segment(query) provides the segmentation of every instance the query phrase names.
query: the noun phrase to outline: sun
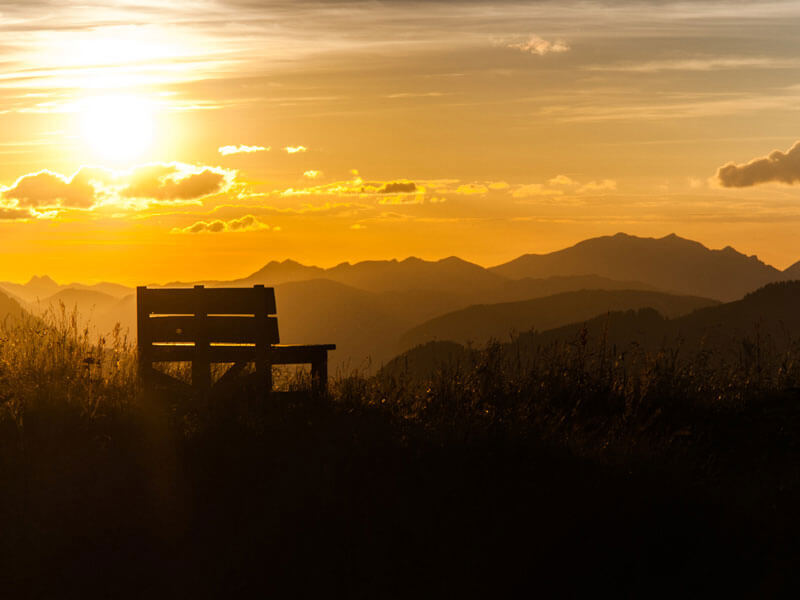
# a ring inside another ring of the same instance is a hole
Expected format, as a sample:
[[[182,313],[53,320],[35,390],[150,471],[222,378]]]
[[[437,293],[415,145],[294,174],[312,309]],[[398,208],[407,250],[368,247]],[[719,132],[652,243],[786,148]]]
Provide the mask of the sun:
[[[80,105],[80,124],[82,137],[95,159],[116,162],[141,158],[151,148],[154,131],[154,112],[152,104],[146,99],[134,96],[115,95],[86,98]]]

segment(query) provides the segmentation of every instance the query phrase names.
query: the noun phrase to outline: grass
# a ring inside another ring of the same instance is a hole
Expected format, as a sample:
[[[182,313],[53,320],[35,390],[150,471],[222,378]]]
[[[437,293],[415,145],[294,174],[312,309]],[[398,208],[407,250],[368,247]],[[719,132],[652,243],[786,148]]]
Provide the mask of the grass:
[[[136,375],[134,350],[122,332],[93,341],[76,315],[63,307],[40,318],[4,324],[0,336],[0,579],[14,597],[289,595],[376,597],[502,595],[520,586],[539,595],[579,596],[605,588],[630,597],[733,592],[737,595],[777,595],[797,585],[800,483],[798,447],[800,354],[795,346],[776,354],[764,340],[744,340],[735,361],[725,364],[710,354],[683,355],[680,348],[617,350],[584,334],[572,341],[532,350],[494,343],[424,379],[400,372],[392,376],[338,375],[325,397],[295,396],[261,401],[243,392],[205,402],[141,390]],[[289,389],[303,383],[301,374],[284,382]]]

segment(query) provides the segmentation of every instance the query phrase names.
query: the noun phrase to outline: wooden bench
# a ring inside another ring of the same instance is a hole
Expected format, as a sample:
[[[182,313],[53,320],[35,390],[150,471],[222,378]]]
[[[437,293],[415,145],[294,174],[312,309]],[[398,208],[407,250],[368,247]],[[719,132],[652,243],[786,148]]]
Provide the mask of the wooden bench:
[[[217,386],[232,383],[251,362],[255,364],[255,379],[268,392],[272,391],[272,365],[295,364],[311,364],[312,390],[319,392],[327,390],[327,352],[336,348],[335,344],[301,345],[280,345],[274,289],[258,285],[251,288],[208,288],[201,285],[192,288],[137,288],[137,342],[140,373],[146,383],[168,377],[154,367],[154,363],[192,362],[191,385],[198,392],[205,393]],[[211,366],[215,363],[233,363],[216,383],[212,385]]]

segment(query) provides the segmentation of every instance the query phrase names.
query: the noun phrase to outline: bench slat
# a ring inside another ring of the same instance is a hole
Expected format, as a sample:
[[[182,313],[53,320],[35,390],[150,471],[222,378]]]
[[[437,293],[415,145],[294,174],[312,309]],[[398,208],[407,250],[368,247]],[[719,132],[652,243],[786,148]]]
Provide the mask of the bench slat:
[[[273,364],[300,364],[311,363],[324,356],[327,351],[335,349],[335,345],[323,345],[273,346],[267,352],[269,362]],[[195,356],[195,350],[194,346],[164,345],[148,347],[148,359],[154,362],[191,362]],[[209,351],[210,362],[217,363],[238,362],[242,361],[251,362],[256,359],[256,348],[252,346],[210,346]]]
[[[193,342],[198,339],[198,334],[203,333],[200,328],[205,327],[204,339],[211,343],[264,343],[270,345],[280,343],[277,317],[223,316],[210,316],[199,322],[194,316],[164,316],[147,318],[142,328],[143,344],[158,343]]]
[[[253,288],[207,288],[161,289],[140,288],[139,299],[141,312],[148,315],[155,314],[170,315],[193,314],[204,312],[208,314],[234,314],[273,315],[277,312],[274,292],[274,288],[255,287]]]

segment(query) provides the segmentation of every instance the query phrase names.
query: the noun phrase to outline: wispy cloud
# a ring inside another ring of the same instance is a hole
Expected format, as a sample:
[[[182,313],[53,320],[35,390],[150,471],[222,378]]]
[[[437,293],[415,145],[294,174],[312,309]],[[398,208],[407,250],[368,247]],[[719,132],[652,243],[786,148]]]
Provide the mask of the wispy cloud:
[[[582,183],[564,175],[558,175],[548,180],[547,185],[538,183],[519,185],[512,190],[511,196],[516,199],[523,199],[537,197],[545,197],[592,194],[600,194],[617,190],[617,182],[612,179],[594,180]]]
[[[303,153],[307,151],[307,147],[301,145],[299,146],[288,146],[284,147],[284,151],[290,154]]]
[[[583,67],[586,71],[605,72],[656,73],[668,71],[691,71],[699,72],[719,70],[756,68],[796,68],[800,63],[797,59],[787,59],[779,57],[697,57],[695,58],[684,58],[603,64],[597,65],[590,65]]]
[[[549,41],[544,39],[537,35],[533,35],[523,42],[509,43],[507,47],[519,50],[523,52],[541,56],[553,53],[560,53],[567,52],[570,48],[568,44],[562,40]]]
[[[255,145],[227,145],[218,148],[218,152],[224,156],[225,156],[243,153],[252,153],[269,151],[271,147],[267,147]]]
[[[426,98],[424,97],[435,98],[445,96],[446,94],[442,92],[433,91],[429,92],[408,92],[396,93],[390,94],[385,96],[385,98],[393,99],[416,98]]]
[[[184,234],[215,233],[239,233],[251,231],[268,230],[280,230],[280,228],[273,228],[259,220],[254,215],[247,215],[243,217],[226,221],[222,220],[203,221],[199,221],[186,227],[173,229],[171,233]]]
[[[588,193],[599,193],[613,191],[617,190],[617,181],[610,179],[606,179],[598,181],[591,181],[582,185],[577,189],[577,193],[581,194]]]
[[[279,195],[288,196],[321,195],[345,196],[356,195],[368,196],[390,194],[408,194],[425,193],[424,188],[419,187],[415,182],[407,180],[381,181],[366,181],[355,171],[354,177],[350,180],[344,181],[336,181],[329,183],[300,189],[290,188],[276,191]]]

